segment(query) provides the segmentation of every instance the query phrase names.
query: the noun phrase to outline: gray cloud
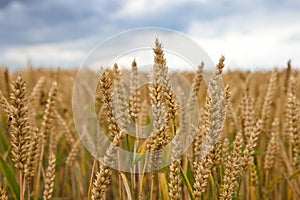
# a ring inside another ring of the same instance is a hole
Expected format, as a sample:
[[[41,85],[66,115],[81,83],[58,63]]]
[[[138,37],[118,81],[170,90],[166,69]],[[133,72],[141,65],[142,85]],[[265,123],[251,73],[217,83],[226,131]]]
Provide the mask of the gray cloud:
[[[75,55],[87,54],[89,49],[93,48],[97,43],[106,38],[121,31],[133,28],[148,26],[163,27],[173,29],[196,36],[212,40],[218,38],[228,37],[235,34],[242,35],[254,35],[257,31],[261,32],[266,28],[283,26],[283,24],[297,24],[293,16],[299,13],[300,7],[299,1],[291,0],[268,0],[264,1],[258,0],[247,0],[243,1],[237,0],[206,0],[198,1],[194,0],[188,1],[177,0],[169,1],[153,0],[143,4],[144,0],[138,2],[143,5],[137,8],[127,7],[129,3],[134,1],[126,0],[99,1],[95,0],[77,1],[67,0],[63,1],[57,0],[48,1],[28,0],[2,0],[0,3],[0,25],[1,29],[0,34],[0,52],[1,50],[0,59],[8,64],[19,65],[21,61],[25,64],[24,57],[33,55],[38,56],[39,52],[34,52],[34,49],[42,49],[46,52],[48,47],[54,52],[56,47],[59,51],[68,52],[68,55],[82,47],[82,52]],[[41,65],[51,61],[52,57],[48,59],[44,56],[40,56],[45,59],[33,58],[39,60]],[[64,60],[67,56],[60,58],[56,58],[63,64],[70,62],[70,58]],[[11,60],[13,56],[14,52],[19,55],[19,59]],[[296,36],[292,34],[286,38],[295,41]],[[299,30],[288,30],[293,34]],[[79,58],[73,65],[78,63]],[[72,42],[77,44],[72,46]],[[67,48],[64,44],[68,44]]]
[[[74,1],[67,3],[67,1],[50,1],[47,2],[43,1],[31,1],[27,0],[27,2],[12,1],[0,10],[0,26],[2,30],[0,33],[0,37],[6,39],[0,41],[1,46],[6,45],[33,44],[38,43],[64,41],[101,33],[105,33],[106,29],[113,25],[110,19],[111,12],[114,12],[118,5],[110,4],[104,4],[96,9],[93,5],[95,1],[90,1],[91,4],[82,4],[74,3]]]

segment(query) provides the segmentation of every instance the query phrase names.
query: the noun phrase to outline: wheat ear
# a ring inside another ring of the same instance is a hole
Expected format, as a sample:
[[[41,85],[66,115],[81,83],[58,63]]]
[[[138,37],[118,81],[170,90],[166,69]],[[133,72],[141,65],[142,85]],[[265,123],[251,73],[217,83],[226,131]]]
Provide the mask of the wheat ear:
[[[242,167],[243,160],[242,153],[243,138],[241,132],[238,132],[233,144],[233,151],[228,157],[226,160],[228,163],[224,164],[225,166],[225,172],[222,186],[221,187],[221,193],[220,200],[231,200],[232,198],[235,194],[238,188],[239,183],[238,182],[239,177]]]
[[[117,149],[121,143],[125,135],[123,132],[119,132],[121,133],[117,133],[113,139],[113,141],[110,145],[106,151],[104,156],[102,159],[103,165],[101,162],[100,164],[100,168],[96,175],[93,185],[92,194],[92,199],[95,200],[99,200],[104,198],[105,192],[109,189],[108,187],[111,181],[112,170],[108,167],[114,165],[113,160],[113,159],[116,155]]]
[[[8,197],[6,193],[7,193],[5,189],[1,187],[1,184],[0,187],[0,200],[8,200]]]
[[[226,113],[226,107],[227,109],[226,100],[226,93],[223,91],[219,91],[218,84],[220,80],[225,58],[222,56],[219,61],[218,66],[217,64],[216,70],[211,79],[208,86],[208,90],[206,99],[204,119],[205,121],[205,139],[204,137],[199,155],[200,158],[203,157],[211,151],[215,144],[220,138],[223,130]]]
[[[20,199],[22,200],[24,199],[23,188],[24,171],[26,166],[26,162],[28,158],[28,148],[30,129],[28,119],[27,97],[25,92],[26,88],[25,83],[19,74],[16,81],[12,83],[11,88],[12,89],[11,96],[11,102],[12,108],[10,129],[12,149],[13,160],[17,169],[19,169],[20,177],[19,176],[20,188]]]
[[[39,187],[41,171],[42,171],[42,164],[45,146],[47,137],[51,134],[51,130],[53,123],[54,118],[55,120],[55,112],[54,112],[56,104],[57,98],[57,83],[53,82],[49,92],[45,110],[41,127],[40,129],[38,155],[39,159],[38,172],[36,178],[34,192],[35,190],[34,196],[34,200],[37,200],[38,196]]]
[[[77,140],[73,146],[66,160],[66,164],[68,167],[72,167],[72,165],[74,161],[76,158],[76,157],[81,145],[81,141],[82,140],[78,139]]]
[[[181,199],[182,185],[182,180],[180,175],[182,160],[181,151],[183,147],[182,145],[182,141],[184,140],[183,136],[185,135],[188,130],[187,123],[187,111],[186,113],[187,106],[183,105],[182,106],[182,125],[180,129],[177,132],[172,142],[173,142],[173,146],[172,150],[171,161],[172,161],[169,167],[169,195],[172,200]]]
[[[279,153],[279,136],[280,132],[279,121],[277,118],[275,118],[272,124],[272,128],[271,137],[268,143],[266,153],[264,160],[264,170],[267,171],[268,171],[274,166],[275,158]]]
[[[287,63],[286,76],[284,82],[284,90],[285,94],[287,94],[289,90],[288,87],[289,89],[289,82],[291,75],[292,69],[291,65],[291,61],[290,59]]]
[[[15,163],[15,167],[20,170],[24,170],[25,165],[27,157],[27,151],[28,147],[27,144],[27,139],[29,132],[28,115],[27,100],[25,92],[26,88],[25,83],[22,79],[21,75],[19,75],[16,80],[12,85],[11,101],[12,107],[12,111],[11,116],[12,118],[10,126],[10,130],[12,147],[13,160]]]
[[[3,76],[4,92],[4,96],[5,94],[6,98],[9,98],[10,92],[11,94],[10,88],[10,84],[9,86],[10,80],[8,67],[5,67],[3,72]]]
[[[255,124],[256,123],[255,116],[254,102],[252,98],[249,95],[247,91],[246,90],[243,94],[241,104],[241,119],[242,129],[245,139],[245,141],[247,141],[254,130]]]
[[[141,96],[138,86],[139,86],[138,71],[137,64],[135,60],[134,59],[131,66],[132,66],[130,74],[131,81],[130,84],[130,103],[129,101],[130,108],[130,112],[131,116],[135,119],[136,123],[138,120],[138,116],[140,112],[141,108]]]
[[[39,141],[38,128],[33,128],[32,131],[30,139],[29,146],[28,158],[26,163],[25,176],[27,183],[29,183],[30,179],[30,177],[34,177],[35,176],[38,159],[38,147]]]
[[[57,121],[59,126],[62,131],[63,134],[65,135],[66,139],[70,146],[73,146],[75,142],[74,136],[73,135],[69,128],[69,127],[66,122],[60,114],[56,111],[55,112],[56,121]]]
[[[194,174],[195,181],[193,186],[195,187],[194,194],[196,199],[200,199],[200,198],[205,191],[208,183],[208,179],[211,171],[211,169],[214,163],[212,158],[213,154],[212,152],[207,153],[202,159],[196,159],[195,164],[194,162],[195,170],[195,176]]]
[[[120,72],[117,64],[114,64],[114,70],[116,78],[114,82],[114,87],[112,97],[112,103],[111,101],[113,115],[118,123],[119,128],[121,128],[124,132],[128,132],[127,127],[130,122],[131,117],[130,114],[129,105],[128,103],[129,101],[127,97],[125,88],[124,87],[124,83],[120,76]]]
[[[119,126],[113,113],[113,108],[111,104],[112,102],[112,95],[111,80],[109,76],[109,73],[106,69],[100,76],[99,81],[99,85],[100,83],[99,89],[102,95],[102,102],[106,108],[107,113],[109,130],[113,139],[113,141],[108,148],[105,153],[100,164],[100,168],[96,175],[93,183],[92,194],[92,199],[94,200],[103,199],[106,191],[107,191],[111,180],[112,171],[109,166],[114,166],[113,159],[116,155],[117,149],[120,145],[126,133],[121,130]],[[115,64],[115,74],[117,79],[119,78],[118,75],[117,67]]]
[[[178,159],[173,160],[169,167],[169,195],[172,200],[180,199],[181,195],[182,187],[182,182],[180,174],[181,160],[181,158],[176,158]]]
[[[7,115],[8,116],[10,116],[11,111],[12,113],[12,108],[10,104],[6,98],[3,94],[1,90],[0,91],[0,107],[2,107],[2,108]]]
[[[215,72],[208,87],[207,99],[206,99],[204,119],[205,123],[203,126],[205,132],[201,148],[199,154],[195,156],[195,160],[194,164],[195,170],[195,180],[194,187],[195,189],[194,194],[196,198],[200,198],[206,189],[208,177],[209,177],[210,171],[214,164],[220,162],[220,147],[221,143],[219,142],[221,133],[223,129],[226,110],[226,99],[224,91],[218,92],[218,81],[220,81],[222,70],[224,66],[224,62],[225,58],[222,56],[220,59]],[[216,154],[216,160],[214,160],[214,154]],[[195,154],[196,153],[194,149]]]
[[[48,164],[47,173],[46,171],[45,183],[44,187],[43,196],[44,200],[50,200],[52,196],[53,192],[54,185],[55,173],[55,165],[56,159],[54,154],[52,153],[50,153]]]
[[[246,142],[246,145],[244,151],[243,164],[242,166],[244,170],[245,170],[247,166],[251,160],[251,158],[254,153],[254,148],[256,147],[259,135],[261,133],[262,125],[262,121],[260,120],[258,120],[252,132],[249,133],[249,136]]]
[[[152,108],[153,122],[153,129],[150,137],[147,144],[147,152],[153,152],[159,149],[164,146],[167,141],[166,134],[166,129],[168,129],[167,121],[168,117],[168,110],[166,113],[166,102],[164,101],[165,97],[166,82],[165,78],[166,78],[165,74],[166,62],[162,48],[162,45],[156,39],[156,45],[154,49],[155,56],[154,60],[155,62],[153,66],[153,71],[150,77],[152,82],[149,85],[150,95],[150,99]],[[155,162],[160,158],[154,158],[154,156],[160,156],[157,153],[150,156],[151,158],[149,163],[149,167],[155,169],[160,164]]]
[[[293,162],[295,166],[297,166],[299,161],[300,149],[300,143],[299,128],[298,130],[299,124],[299,113],[297,113],[298,108],[297,107],[297,100],[295,94],[292,92],[291,91],[288,95],[286,114],[287,115],[286,120],[287,118],[286,130],[286,134],[288,134],[292,146],[293,158]]]
[[[102,72],[99,78],[98,85],[99,83],[98,91],[99,89],[98,93],[101,94],[101,101],[103,104],[102,106],[104,107],[106,112],[108,122],[108,127],[111,137],[114,138],[114,136],[120,132],[120,128],[118,124],[117,123],[115,116],[113,115],[112,98],[112,86],[113,82],[110,77],[110,74],[108,70],[106,70]]]
[[[55,109],[57,98],[57,83],[55,82],[53,82],[52,86],[49,92],[47,102],[42,124],[41,129],[41,135],[43,139],[43,141],[42,139],[43,145],[46,141],[47,136],[50,135],[52,124],[53,126],[53,121],[55,118]]]
[[[43,75],[37,82],[34,87],[28,98],[28,102],[29,102],[31,106],[29,108],[29,112],[30,122],[31,126],[32,126],[36,127],[35,116],[36,118],[36,113],[38,110],[40,105],[40,101],[42,94],[43,86],[45,82],[45,78]]]
[[[262,109],[261,113],[261,117],[264,131],[266,130],[266,124],[268,124],[268,120],[270,119],[271,108],[271,104],[274,102],[277,89],[278,89],[278,82],[279,74],[277,70],[274,70],[271,75],[269,82],[269,83],[266,94],[264,100]]]

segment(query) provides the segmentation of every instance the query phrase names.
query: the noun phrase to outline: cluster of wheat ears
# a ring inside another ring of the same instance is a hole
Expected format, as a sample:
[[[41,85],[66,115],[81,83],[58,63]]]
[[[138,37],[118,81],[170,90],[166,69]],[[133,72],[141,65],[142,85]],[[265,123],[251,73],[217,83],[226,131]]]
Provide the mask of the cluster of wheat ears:
[[[134,60],[130,72],[130,95],[126,98],[124,85],[121,78],[124,71],[119,70],[117,63],[112,69],[102,70],[99,77],[95,98],[95,108],[100,113],[98,119],[103,131],[111,140],[111,144],[103,154],[103,163],[92,157],[82,144],[76,131],[72,116],[72,88],[77,70],[53,70],[29,68],[21,72],[9,73],[7,66],[2,68],[0,88],[0,199],[90,199],[252,199],[300,199],[300,93],[297,83],[300,79],[299,73],[291,68],[291,63],[282,71],[275,70],[271,72],[222,72],[225,58],[221,57],[207,85],[203,80],[204,62],[200,65],[196,73],[180,72],[189,81],[192,89],[189,95],[184,97],[184,102],[180,101],[173,91],[169,72],[161,43],[156,40],[154,48],[154,65],[146,87],[139,88],[138,65]],[[135,173],[128,173],[113,169],[105,163],[111,163],[115,158],[119,159],[117,147],[135,152],[140,159],[145,159],[141,156],[149,152],[150,156],[146,163],[153,172]],[[170,164],[160,169],[162,155],[153,153],[172,142],[176,145],[172,150]],[[147,124],[151,122],[147,140],[129,135],[128,131],[135,130],[138,136],[139,126]],[[189,114],[193,112],[192,105],[195,101],[199,106],[200,115],[196,126],[188,126]],[[194,135],[192,145],[181,155],[180,151],[183,139],[182,134]],[[128,130],[126,124],[130,123],[137,128]],[[219,83],[229,83],[221,91]],[[151,118],[149,112],[151,106]]]

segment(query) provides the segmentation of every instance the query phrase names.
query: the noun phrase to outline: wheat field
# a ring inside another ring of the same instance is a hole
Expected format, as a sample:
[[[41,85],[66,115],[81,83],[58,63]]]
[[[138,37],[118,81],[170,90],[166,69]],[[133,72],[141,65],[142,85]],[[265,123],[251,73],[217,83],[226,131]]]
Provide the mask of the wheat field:
[[[284,70],[277,70],[261,72],[223,71],[225,58],[221,56],[208,84],[204,82],[202,74],[205,69],[205,63],[201,63],[196,73],[182,72],[182,76],[189,80],[192,90],[182,103],[173,92],[167,65],[161,43],[156,41],[154,48],[154,62],[148,86],[138,88],[139,76],[139,64],[133,60],[130,72],[131,77],[129,103],[116,102],[112,96],[117,95],[119,100],[125,98],[122,76],[125,72],[115,64],[113,68],[100,71],[95,98],[95,106],[98,113],[101,109],[99,116],[99,123],[105,133],[111,140],[111,148],[104,152],[103,160],[109,162],[115,158],[120,159],[116,146],[129,151],[135,151],[139,159],[146,159],[142,156],[147,152],[151,155],[145,163],[153,172],[133,173],[119,171],[108,166],[94,158],[83,145],[76,131],[72,113],[72,92],[77,70],[65,70],[37,69],[30,67],[23,71],[11,72],[8,67],[1,67],[0,79],[0,199],[34,199],[54,199],[58,200],[79,199],[224,199],[300,199],[300,92],[299,88],[300,74],[289,62]],[[158,168],[162,155],[152,153],[163,148],[173,140],[177,148],[172,148],[170,165]],[[192,105],[195,100],[199,108],[199,115],[197,119],[197,126],[182,126],[180,120],[187,119],[192,110]],[[150,136],[145,140],[130,136],[128,132],[134,130],[139,133],[138,125],[148,124],[151,118],[152,124],[146,133]],[[180,153],[181,141],[186,139],[180,135],[184,132],[195,136],[189,148],[182,154]],[[224,90],[216,92],[220,80],[225,84]],[[134,125],[133,129],[126,129],[126,122]],[[153,109],[150,117],[149,107]]]

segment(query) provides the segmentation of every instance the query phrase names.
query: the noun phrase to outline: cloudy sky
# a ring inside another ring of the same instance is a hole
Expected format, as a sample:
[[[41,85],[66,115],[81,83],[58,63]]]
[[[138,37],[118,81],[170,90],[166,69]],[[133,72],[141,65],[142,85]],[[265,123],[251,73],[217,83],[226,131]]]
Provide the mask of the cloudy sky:
[[[0,65],[7,65],[11,69],[24,67],[29,59],[35,66],[49,66],[74,67],[79,66],[89,53],[96,45],[112,35],[129,29],[145,27],[159,27],[172,29],[186,34],[199,44],[216,63],[221,55],[225,55],[229,69],[266,69],[276,67],[284,67],[288,59],[292,59],[292,65],[300,67],[300,0],[170,0],[112,0],[108,1],[102,0],[87,0],[83,1],[59,0],[44,1],[38,0],[0,0]]]

